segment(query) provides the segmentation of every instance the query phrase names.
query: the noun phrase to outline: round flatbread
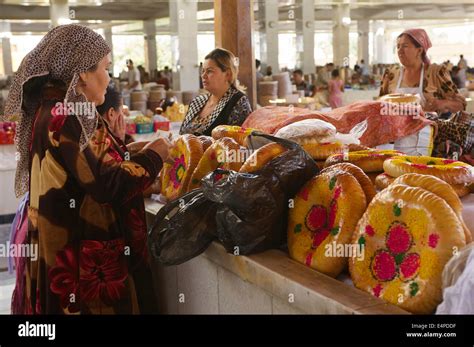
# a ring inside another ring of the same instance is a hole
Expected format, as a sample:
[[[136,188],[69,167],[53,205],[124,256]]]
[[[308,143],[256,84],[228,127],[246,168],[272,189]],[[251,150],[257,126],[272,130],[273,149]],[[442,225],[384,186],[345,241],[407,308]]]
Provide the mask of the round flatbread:
[[[294,207],[289,210],[288,239],[288,246],[290,257],[300,262],[330,276],[335,277],[346,267],[348,254],[346,245],[349,245],[356,225],[366,208],[366,200],[364,191],[354,176],[341,170],[334,170],[319,174],[305,184],[294,200]]]
[[[452,208],[440,197],[422,188],[396,184],[392,184],[375,196],[358,224],[352,240],[353,244],[363,248],[365,257],[361,258],[349,257],[349,268],[352,279],[356,287],[414,313],[423,314],[432,313],[442,298],[441,277],[444,266],[455,253],[465,245],[465,237],[461,223]]]

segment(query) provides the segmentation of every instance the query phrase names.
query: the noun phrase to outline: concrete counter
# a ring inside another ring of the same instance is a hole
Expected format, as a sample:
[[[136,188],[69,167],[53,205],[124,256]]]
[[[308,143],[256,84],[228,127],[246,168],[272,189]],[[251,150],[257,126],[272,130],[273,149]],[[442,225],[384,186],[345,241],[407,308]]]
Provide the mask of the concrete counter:
[[[409,314],[408,312],[360,290],[347,283],[351,279],[343,281],[329,277],[290,259],[286,253],[279,250],[272,250],[248,256],[236,256],[227,253],[220,243],[214,241],[203,254],[187,262],[177,266],[169,266],[153,265],[154,282],[160,306],[160,313],[177,314],[228,314],[232,313],[255,314]],[[155,214],[162,205],[146,198],[146,205],[148,224],[152,221]]]

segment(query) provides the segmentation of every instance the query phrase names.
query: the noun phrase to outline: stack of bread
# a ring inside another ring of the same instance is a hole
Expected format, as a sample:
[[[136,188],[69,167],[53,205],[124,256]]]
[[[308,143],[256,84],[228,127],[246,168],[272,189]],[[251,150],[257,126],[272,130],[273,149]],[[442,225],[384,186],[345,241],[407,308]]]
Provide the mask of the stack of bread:
[[[381,101],[393,103],[403,104],[412,103],[418,103],[420,98],[416,95],[412,94],[406,94],[394,93],[392,94],[388,94],[381,97],[378,99]]]
[[[474,168],[469,164],[455,160],[423,156],[397,156],[384,161],[383,166],[385,172],[376,177],[375,183],[378,189],[384,189],[398,177],[406,173],[416,173],[434,176],[439,178],[450,184],[460,198],[470,193],[469,187],[474,181]]]
[[[399,176],[393,183],[376,195],[359,221],[352,238],[352,244],[363,247],[365,256],[361,259],[349,258],[349,270],[355,286],[387,301],[411,312],[421,314],[432,313],[442,299],[441,277],[444,266],[461,248],[471,241],[471,235],[461,217],[462,204],[451,186],[442,180],[433,176],[409,173]]]
[[[383,164],[385,160],[400,155],[404,155],[401,152],[393,150],[388,150],[368,149],[367,150],[348,152],[350,153],[341,153],[332,155],[328,157],[324,165],[326,167],[330,166],[337,163],[348,162],[360,167],[374,183],[377,176],[383,173]]]
[[[135,91],[130,94],[131,105],[130,109],[133,110],[138,110],[145,114],[147,110],[147,95],[145,92],[139,91]]]
[[[154,110],[158,107],[160,107],[162,100],[166,98],[166,92],[164,88],[156,88],[158,89],[153,89],[150,91],[147,105],[149,110]]]
[[[276,81],[260,81],[258,87],[258,101],[259,105],[264,106],[269,106],[270,104],[270,100],[274,100],[277,99],[278,95],[278,82]]]
[[[304,150],[315,160],[319,168],[322,169],[325,161],[330,155],[343,152],[344,147],[341,141],[336,140],[336,134],[337,132],[335,126],[327,122],[317,119],[308,119],[292,123],[280,129],[276,132],[275,136],[293,141],[301,145]]]
[[[348,256],[338,254],[337,248],[344,248],[351,243],[352,236],[357,223],[362,216],[375,194],[375,189],[367,175],[358,167],[349,163],[340,163],[323,170],[303,187],[294,199],[294,205],[289,212],[287,233],[288,237],[288,246],[290,257],[306,265],[332,277],[337,277],[347,265]]]
[[[174,200],[189,191],[200,187],[202,178],[208,174],[219,168],[227,170],[239,171],[244,163],[249,159],[250,155],[247,145],[247,137],[255,129],[247,129],[236,126],[221,125],[212,130],[212,137],[206,136],[202,136],[198,137],[190,134],[183,135],[176,139],[170,151],[170,158],[164,165],[160,173],[159,178],[162,196],[167,200]]]
[[[288,72],[281,72],[283,73],[275,74],[272,76],[273,80],[278,82],[278,98],[279,98],[283,99],[292,94],[292,86],[290,76]]]

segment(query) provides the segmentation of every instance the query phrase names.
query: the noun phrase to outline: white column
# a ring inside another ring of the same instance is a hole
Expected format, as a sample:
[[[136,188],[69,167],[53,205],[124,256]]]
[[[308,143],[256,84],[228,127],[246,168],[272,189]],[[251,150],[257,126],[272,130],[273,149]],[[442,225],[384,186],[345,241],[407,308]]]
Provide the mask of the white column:
[[[176,37],[172,37],[173,69],[176,73],[173,78],[173,90],[192,91],[199,89],[199,70],[197,44],[197,2],[192,0],[183,0],[179,1],[169,1],[170,11],[170,15],[171,33],[177,33]]]
[[[69,9],[68,0],[50,0],[49,12],[50,12],[51,27],[53,27],[70,23],[70,14]]]
[[[397,58],[396,57],[397,55],[395,49],[396,41],[393,41],[391,37],[391,33],[389,30],[385,30],[384,33],[383,41],[384,47],[384,58],[383,63],[386,64],[390,64],[398,62]],[[395,61],[393,54],[395,51]]]
[[[261,16],[261,24],[264,26],[260,32],[260,48],[262,65],[272,67],[272,71],[277,72],[279,71],[279,66],[278,57],[279,53],[278,36],[279,15],[278,10],[278,6],[275,6],[274,0],[266,0],[259,4],[259,12]]]
[[[110,27],[106,27],[102,30],[104,30],[104,37],[111,50],[111,54],[110,52],[111,58],[111,65],[109,69],[109,70],[112,74],[114,77],[114,64],[113,45],[113,39],[112,28]]]
[[[11,46],[10,42],[11,34],[11,28],[10,23],[4,22],[0,22],[0,35],[2,47],[2,56],[4,71],[4,75],[12,75],[13,73],[12,63]]]
[[[2,51],[3,63],[4,71],[5,75],[12,75],[13,73],[12,63],[11,50],[10,38],[8,37],[3,37],[2,40]]]
[[[384,63],[386,59],[385,58],[385,22],[382,20],[378,20],[376,21],[375,21],[373,26],[374,34],[374,63],[379,64]]]
[[[297,63],[302,69],[304,74],[315,73],[314,48],[314,0],[296,0],[296,5],[298,6],[296,9],[296,43],[298,54]]]
[[[369,34],[370,30],[369,25],[369,20],[367,19],[360,19],[362,20],[358,20],[357,24],[358,32],[358,61],[364,59],[365,63],[365,64],[369,64]]]
[[[349,29],[351,20],[350,17],[350,9],[349,4],[343,4],[332,7],[334,8],[333,23],[333,56],[334,64],[341,67],[349,65]]]
[[[143,21],[143,27],[145,35],[144,37],[145,41],[145,54],[146,68],[151,77],[157,66],[157,57],[156,34],[156,28],[155,19],[150,19]]]

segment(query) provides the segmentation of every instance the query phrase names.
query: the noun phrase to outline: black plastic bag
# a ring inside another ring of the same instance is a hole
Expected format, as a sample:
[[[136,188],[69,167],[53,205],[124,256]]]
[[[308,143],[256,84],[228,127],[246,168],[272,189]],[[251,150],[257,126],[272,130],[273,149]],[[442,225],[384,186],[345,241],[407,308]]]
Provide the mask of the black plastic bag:
[[[269,249],[281,247],[286,241],[287,215],[289,199],[294,197],[304,184],[319,172],[316,164],[312,158],[296,143],[264,134],[254,132],[248,139],[251,148],[256,148],[255,143],[261,145],[268,142],[276,142],[290,149],[272,160],[259,171],[251,174],[246,174],[222,170],[217,170],[203,178],[202,190],[206,198],[218,204],[216,216],[217,236],[228,252],[241,255],[259,252]],[[216,179],[217,175],[222,176],[219,180]]]
[[[165,265],[178,265],[197,256],[206,250],[210,243],[215,239],[216,231],[216,224],[215,219],[217,204],[210,201],[205,198],[202,191],[198,189],[190,192],[177,199],[166,204],[157,214],[153,225],[150,229],[148,235],[148,247],[153,258],[159,263]]]

